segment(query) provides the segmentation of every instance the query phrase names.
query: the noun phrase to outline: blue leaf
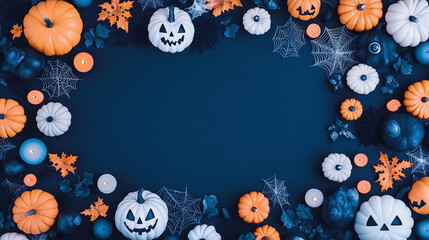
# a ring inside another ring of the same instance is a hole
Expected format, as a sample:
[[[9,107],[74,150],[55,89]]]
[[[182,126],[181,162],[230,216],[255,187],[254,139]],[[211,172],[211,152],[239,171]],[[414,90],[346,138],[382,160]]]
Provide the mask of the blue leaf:
[[[388,74],[384,74],[382,75],[385,80],[385,85],[381,87],[380,86],[380,90],[383,95],[387,94],[392,95],[395,89],[399,87],[399,83],[398,83],[393,75]]]
[[[298,224],[297,219],[295,213],[291,210],[289,209],[285,211],[284,210],[281,216],[281,220],[283,224],[283,226],[287,228],[288,229],[290,229],[297,226]]]
[[[396,72],[400,73],[403,75],[411,75],[413,67],[412,65],[413,59],[413,58],[410,52],[409,52],[404,55],[399,57],[396,63],[393,65]]]
[[[110,30],[109,30],[104,26],[99,23],[96,27],[95,34],[95,36],[99,38],[106,39],[109,37]]]
[[[202,202],[203,203],[203,207],[204,213],[206,213],[209,219],[210,218],[211,218],[218,215],[219,212],[216,206],[218,202],[217,198],[215,195],[211,195],[209,196],[205,196]]]
[[[232,16],[228,16],[230,17],[224,17],[220,22],[221,25],[225,26],[231,22]]]
[[[95,40],[95,36],[93,32],[93,31],[92,27],[89,31],[89,32],[84,33],[85,42],[85,46],[88,47],[89,47],[93,44]],[[92,30],[92,34],[91,32]]]
[[[0,85],[7,87],[8,85],[6,81],[4,80],[6,79],[0,78]]]
[[[95,41],[95,45],[97,49],[104,48],[105,48],[105,45],[103,40],[99,38],[96,38]]]
[[[72,189],[70,186],[70,180],[66,179],[64,179],[59,181],[58,180],[58,184],[61,192],[66,193],[67,193],[73,190]]]
[[[235,38],[237,32],[239,28],[240,27],[236,24],[231,24],[230,26],[226,26],[225,28],[224,35],[228,38]]]
[[[328,80],[331,85],[333,86],[334,90],[334,92],[336,92],[344,87],[344,85],[342,79],[342,75],[340,74],[335,73],[331,75]]]
[[[249,232],[245,234],[241,234],[238,239],[239,240],[255,240],[256,238],[256,237],[253,233]]]
[[[310,208],[302,204],[299,204],[296,211],[297,216],[302,220],[313,220],[313,217],[310,211]]]

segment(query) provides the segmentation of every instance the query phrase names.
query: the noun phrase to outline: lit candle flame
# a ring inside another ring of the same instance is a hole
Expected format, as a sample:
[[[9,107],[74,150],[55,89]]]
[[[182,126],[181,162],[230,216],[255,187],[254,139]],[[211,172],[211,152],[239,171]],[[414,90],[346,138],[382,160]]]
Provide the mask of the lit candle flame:
[[[81,64],[85,64],[85,60],[80,61],[83,63]]]
[[[312,200],[313,201],[317,201],[317,197],[313,197]]]
[[[33,150],[29,150],[30,153],[33,154],[36,152]]]
[[[108,185],[108,182],[106,181],[102,183],[105,185]]]

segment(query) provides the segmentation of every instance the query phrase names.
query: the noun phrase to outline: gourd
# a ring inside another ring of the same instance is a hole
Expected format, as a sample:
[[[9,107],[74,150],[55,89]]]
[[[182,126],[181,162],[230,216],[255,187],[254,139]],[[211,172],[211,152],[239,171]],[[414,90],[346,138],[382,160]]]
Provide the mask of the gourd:
[[[6,233],[1,236],[0,239],[1,240],[28,240],[28,239],[25,235],[13,232],[9,232],[11,233]]]
[[[57,219],[56,224],[58,232],[60,232],[64,234],[71,234],[77,231],[81,223],[81,215],[73,211],[67,211],[60,214],[59,215]]]
[[[189,232],[188,237],[189,240],[199,240],[203,239],[212,240],[221,240],[221,238],[220,234],[216,232],[216,230],[214,226],[209,226],[205,224],[201,225],[197,225],[194,229]]]
[[[321,5],[321,1],[319,0],[287,0],[288,10],[289,12],[293,17],[298,18],[305,21],[315,18],[319,13]]]
[[[397,45],[390,36],[377,28],[372,30],[363,32],[359,36],[356,41],[356,56],[360,62],[364,62],[369,65],[376,67],[381,66],[385,66],[393,63],[397,60],[398,56],[397,49]]]
[[[429,80],[423,80],[423,81],[417,82],[409,86],[407,90],[404,95],[404,104],[408,112],[417,117],[421,119],[429,119]]]
[[[342,182],[346,180],[350,177],[352,168],[352,165],[350,160],[346,155],[337,153],[330,153],[324,160],[322,164],[322,169],[325,177],[332,181],[341,182]]]
[[[18,104],[15,100],[9,99],[0,98],[0,138],[5,138],[14,137],[17,133],[21,132],[25,125],[27,119],[25,115],[23,107]]]
[[[50,137],[58,136],[64,134],[69,128],[71,124],[71,120],[72,116],[67,107],[63,106],[61,103],[55,102],[49,102],[48,104],[41,107],[37,112],[36,120],[37,122],[37,126],[41,132]]]
[[[363,94],[366,95],[373,91],[376,87],[379,82],[379,77],[377,71],[373,68],[372,67],[365,64],[358,64],[350,69],[347,73],[347,85],[355,92],[359,94]]]
[[[238,211],[239,215],[245,222],[250,223],[260,223],[264,221],[268,217],[270,210],[269,204],[269,200],[265,197],[263,193],[257,192],[252,192],[247,194],[246,194],[241,197],[238,206]]]
[[[340,3],[338,7],[338,15],[339,13],[341,23],[345,25],[350,30],[354,30],[360,32],[365,30],[369,30],[376,26],[383,14],[382,7],[383,9],[382,0],[361,0],[357,1],[353,0],[340,0]]]
[[[429,177],[424,177],[412,184],[412,187],[408,194],[409,204],[411,209],[415,211],[416,213],[425,215],[429,214]]]
[[[265,10],[263,8],[255,7],[256,8],[249,9],[243,17],[243,23],[245,30],[249,32],[251,34],[257,35],[261,35],[267,32],[271,27],[271,21],[270,14]]]
[[[421,143],[424,137],[425,133],[423,124],[416,118],[406,113],[400,112],[395,112],[390,115],[385,121],[383,128],[383,139],[386,145],[396,151],[407,151],[412,150],[418,147]]]
[[[350,188],[340,187],[331,195],[327,197],[323,204],[322,215],[322,219],[329,225],[336,228],[341,228],[345,227],[351,223],[354,218],[359,205],[359,194],[357,190],[352,187]]]
[[[22,79],[32,79],[38,77],[44,67],[45,61],[42,54],[29,47],[23,47],[21,50],[15,47],[11,47],[4,52],[4,60],[1,66],[1,70],[12,73]],[[10,76],[0,76],[5,78]]]
[[[363,107],[359,100],[353,99],[346,99],[341,105],[340,110],[341,108],[340,112],[343,118],[350,121],[355,120],[356,120],[361,117],[361,116],[363,112]]]
[[[280,238],[279,234],[276,230],[276,229],[268,225],[263,225],[265,226],[260,227],[255,230],[254,234],[256,238],[255,240],[280,240]]]

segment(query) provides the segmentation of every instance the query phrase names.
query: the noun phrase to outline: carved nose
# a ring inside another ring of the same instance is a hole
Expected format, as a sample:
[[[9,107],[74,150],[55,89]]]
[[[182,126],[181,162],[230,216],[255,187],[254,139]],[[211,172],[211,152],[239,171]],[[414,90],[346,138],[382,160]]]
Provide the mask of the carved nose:
[[[142,221],[140,217],[137,222],[137,224],[142,224]]]
[[[387,228],[386,224],[383,224],[382,229],[381,227],[380,231],[389,231],[388,226]]]
[[[171,37],[174,37],[174,35],[171,31],[169,36]]]

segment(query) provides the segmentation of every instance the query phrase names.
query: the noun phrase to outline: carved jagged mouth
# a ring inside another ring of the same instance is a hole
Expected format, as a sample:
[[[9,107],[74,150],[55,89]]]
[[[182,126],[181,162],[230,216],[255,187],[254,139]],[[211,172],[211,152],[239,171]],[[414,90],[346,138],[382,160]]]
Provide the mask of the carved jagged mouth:
[[[143,233],[147,233],[153,230],[153,228],[154,230],[157,224],[158,220],[157,218],[156,221],[153,225],[151,225],[146,228],[138,228],[130,229],[128,225],[124,222],[124,224],[131,234],[132,233],[136,232],[139,234],[137,235],[142,235]]]
[[[422,200],[420,200],[420,203],[419,203],[415,201],[410,201],[410,203],[411,207],[419,209],[425,206],[426,204],[426,202]]]
[[[161,40],[164,44],[164,45],[175,46],[176,44],[180,45],[184,40],[184,35],[177,41],[172,41],[168,40],[163,37],[162,36]]]
[[[315,13],[314,7],[311,8],[312,12],[309,11],[311,10],[308,10],[304,12],[302,12],[302,8],[300,7],[296,10],[298,11],[300,15],[304,16],[306,15],[313,16]]]

